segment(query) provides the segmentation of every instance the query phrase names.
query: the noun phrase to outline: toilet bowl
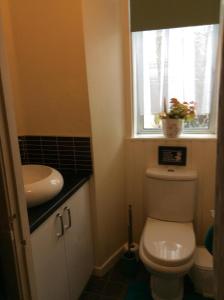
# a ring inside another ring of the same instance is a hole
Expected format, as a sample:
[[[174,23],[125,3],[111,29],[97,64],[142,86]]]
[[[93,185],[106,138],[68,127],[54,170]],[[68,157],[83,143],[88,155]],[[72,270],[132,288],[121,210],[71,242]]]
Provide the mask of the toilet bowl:
[[[183,276],[193,267],[196,247],[194,230],[193,229],[193,218],[194,214],[197,174],[195,170],[167,169],[156,168],[156,169],[146,169],[145,196],[145,204],[146,222],[141,237],[139,251],[139,256],[146,268],[151,274],[150,284],[152,296],[154,300],[183,300]]]
[[[155,300],[179,300],[183,298],[183,276],[190,270],[194,263],[195,243],[195,237],[192,223],[182,223],[163,221],[150,218],[147,218],[141,238],[139,253],[141,259],[145,266],[151,274],[151,285],[152,295]]]

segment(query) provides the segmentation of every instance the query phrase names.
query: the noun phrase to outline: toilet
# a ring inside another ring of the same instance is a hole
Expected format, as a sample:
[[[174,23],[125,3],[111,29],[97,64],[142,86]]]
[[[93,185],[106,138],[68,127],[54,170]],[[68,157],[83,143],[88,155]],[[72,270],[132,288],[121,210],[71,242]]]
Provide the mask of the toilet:
[[[198,294],[202,294],[205,297],[214,299],[214,281],[213,260],[213,256],[209,253],[205,247],[197,247],[195,256],[195,260],[194,265],[189,274],[191,278],[195,288],[195,290]]]
[[[193,225],[193,220],[195,208],[196,185],[197,179],[197,172],[193,170],[150,168],[146,170],[145,187],[145,207],[146,219],[140,242],[139,255],[146,268],[151,274],[150,284],[153,299],[158,300],[183,300],[183,276],[193,267],[196,247]]]

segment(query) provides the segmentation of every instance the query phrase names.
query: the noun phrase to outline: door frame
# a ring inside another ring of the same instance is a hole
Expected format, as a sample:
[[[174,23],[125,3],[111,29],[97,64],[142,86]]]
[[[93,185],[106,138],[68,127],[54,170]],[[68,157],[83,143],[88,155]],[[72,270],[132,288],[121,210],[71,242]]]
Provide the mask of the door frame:
[[[9,30],[9,12],[8,1],[2,1],[0,7],[0,173],[2,176],[2,181],[1,198],[3,211],[1,212],[5,222],[2,226],[0,233],[5,232],[8,238],[8,243],[7,247],[11,251],[14,258],[11,262],[16,273],[15,287],[19,295],[19,299],[24,300],[33,300],[37,299],[35,285],[31,250],[29,224],[22,177],[22,173],[15,119],[13,108],[13,87],[10,74],[10,64],[8,54],[8,43],[7,45]]]
[[[223,283],[224,277],[224,0],[221,0],[220,9],[220,36],[219,63],[219,71],[218,69],[220,75],[219,80],[219,103],[218,124],[217,147],[217,153],[216,176],[216,200],[215,205],[214,238],[214,262],[215,284],[215,300],[224,300],[224,287]]]

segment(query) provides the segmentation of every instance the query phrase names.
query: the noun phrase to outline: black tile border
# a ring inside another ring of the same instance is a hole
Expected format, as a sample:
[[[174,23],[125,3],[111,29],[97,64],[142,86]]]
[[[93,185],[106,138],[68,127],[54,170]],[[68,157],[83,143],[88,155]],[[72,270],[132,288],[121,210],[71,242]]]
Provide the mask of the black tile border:
[[[69,170],[77,172],[92,172],[91,145],[90,141],[90,137],[79,137],[45,136],[19,136],[19,145],[22,163],[23,164],[45,164],[51,166],[60,170]]]

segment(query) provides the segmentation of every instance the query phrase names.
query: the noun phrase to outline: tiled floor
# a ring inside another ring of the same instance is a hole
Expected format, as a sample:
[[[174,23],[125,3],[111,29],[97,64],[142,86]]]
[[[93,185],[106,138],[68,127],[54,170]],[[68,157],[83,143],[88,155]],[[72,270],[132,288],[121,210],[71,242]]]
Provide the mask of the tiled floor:
[[[79,300],[125,300],[126,298],[128,287],[131,284],[137,282],[147,282],[149,285],[150,278],[149,274],[145,269],[142,263],[139,263],[137,275],[133,278],[129,278],[123,274],[122,269],[122,262],[120,261],[103,277],[98,277],[92,276],[86,286]],[[203,300],[207,299],[194,293],[192,284],[188,278],[186,278],[185,283],[185,293],[184,300],[190,300],[192,299]]]

